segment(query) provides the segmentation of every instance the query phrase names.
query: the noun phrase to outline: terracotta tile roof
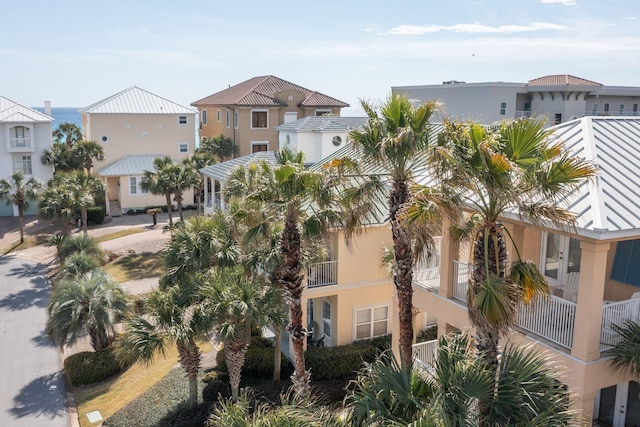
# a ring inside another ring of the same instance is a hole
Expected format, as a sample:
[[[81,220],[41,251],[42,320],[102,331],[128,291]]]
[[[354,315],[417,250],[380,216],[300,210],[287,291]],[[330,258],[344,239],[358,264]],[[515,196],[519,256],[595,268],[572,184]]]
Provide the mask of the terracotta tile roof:
[[[594,86],[601,87],[602,84],[592,81],[574,76],[566,74],[562,75],[550,75],[537,78],[529,81],[526,86],[562,86],[566,85],[575,86]]]
[[[274,76],[268,75],[253,78],[194,102],[190,105],[196,106],[213,105],[258,106],[285,106],[286,102],[280,100],[275,97],[278,93],[287,90],[292,90],[301,92],[307,97],[298,105],[306,107],[348,107],[348,104],[323,94],[305,88]]]

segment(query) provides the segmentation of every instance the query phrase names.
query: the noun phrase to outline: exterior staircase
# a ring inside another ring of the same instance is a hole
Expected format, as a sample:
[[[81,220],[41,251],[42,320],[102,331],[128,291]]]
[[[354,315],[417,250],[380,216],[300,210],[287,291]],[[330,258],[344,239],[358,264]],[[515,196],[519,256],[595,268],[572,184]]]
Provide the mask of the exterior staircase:
[[[109,201],[110,211],[110,216],[115,217],[117,217],[122,216],[122,212],[121,207],[119,200],[115,200],[113,201]]]

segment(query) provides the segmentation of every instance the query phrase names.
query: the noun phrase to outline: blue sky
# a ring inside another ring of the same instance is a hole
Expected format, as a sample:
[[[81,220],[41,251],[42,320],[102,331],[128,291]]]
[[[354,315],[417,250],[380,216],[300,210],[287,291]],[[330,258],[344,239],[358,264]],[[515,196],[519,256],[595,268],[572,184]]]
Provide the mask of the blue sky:
[[[636,0],[468,0],[362,1],[358,0],[326,1],[170,1],[166,0],[52,1],[33,1],[4,4],[0,29],[0,95],[28,106],[40,106],[49,99],[54,107],[83,107],[134,85],[184,105],[255,76],[271,74],[350,103],[352,107],[342,115],[359,115],[359,99],[382,100],[390,91],[391,86],[441,83],[446,80],[523,82],[549,74],[571,74],[609,85],[640,86],[640,10]]]

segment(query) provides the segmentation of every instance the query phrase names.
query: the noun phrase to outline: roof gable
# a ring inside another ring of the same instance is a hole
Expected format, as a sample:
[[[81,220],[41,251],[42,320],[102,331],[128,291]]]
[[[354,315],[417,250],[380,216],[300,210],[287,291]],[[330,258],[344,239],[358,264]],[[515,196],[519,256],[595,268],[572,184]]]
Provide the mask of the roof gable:
[[[45,122],[51,122],[55,119],[47,115],[17,103],[7,98],[0,96],[0,122],[5,122],[9,123],[18,122],[24,123]]]
[[[276,95],[281,92],[288,90],[301,92],[305,95],[305,99],[300,103],[300,106],[309,107],[348,107],[348,104],[323,94],[305,88],[274,76],[270,75],[266,76],[261,76],[250,79],[192,103],[193,106],[216,105],[257,106],[272,106],[276,107],[288,105],[283,101],[278,99]]]
[[[174,102],[137,87],[133,86],[84,108],[82,112],[87,113],[110,114],[195,114],[196,112],[190,108],[182,106]]]
[[[593,86],[593,90],[603,86],[602,84],[596,82],[571,75],[567,74],[562,75],[549,75],[537,78],[529,81],[526,86],[532,87],[533,86]]]

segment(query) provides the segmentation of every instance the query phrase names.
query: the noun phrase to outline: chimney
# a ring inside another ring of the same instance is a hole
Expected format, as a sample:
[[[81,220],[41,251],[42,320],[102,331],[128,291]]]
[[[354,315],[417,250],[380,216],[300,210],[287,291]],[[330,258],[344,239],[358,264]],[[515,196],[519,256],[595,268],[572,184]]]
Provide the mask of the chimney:
[[[44,114],[51,116],[51,101],[44,100]]]

